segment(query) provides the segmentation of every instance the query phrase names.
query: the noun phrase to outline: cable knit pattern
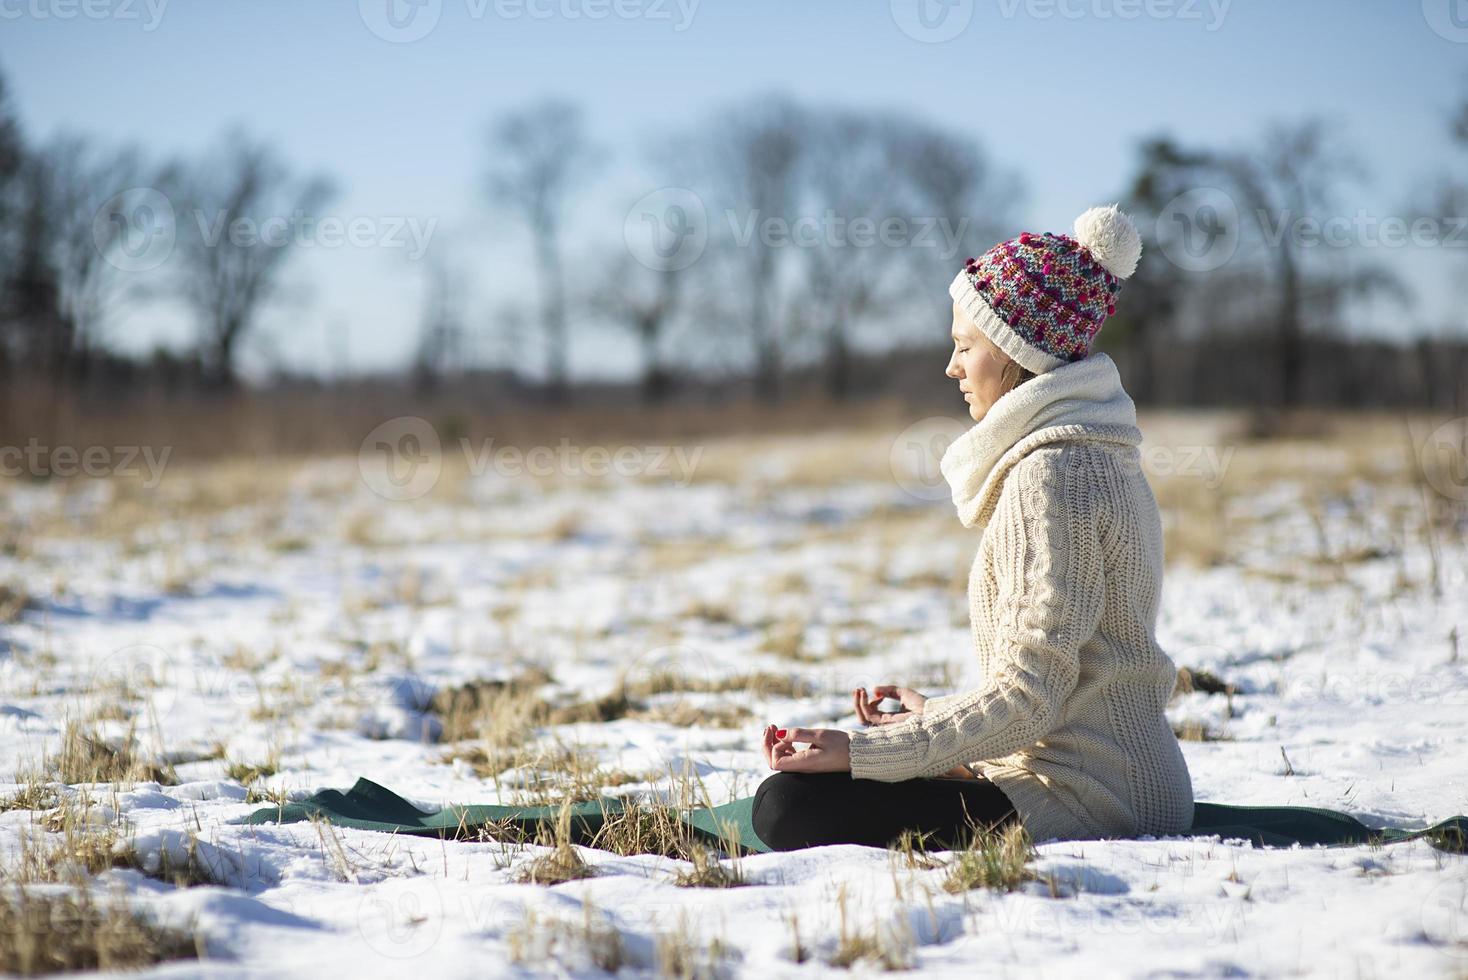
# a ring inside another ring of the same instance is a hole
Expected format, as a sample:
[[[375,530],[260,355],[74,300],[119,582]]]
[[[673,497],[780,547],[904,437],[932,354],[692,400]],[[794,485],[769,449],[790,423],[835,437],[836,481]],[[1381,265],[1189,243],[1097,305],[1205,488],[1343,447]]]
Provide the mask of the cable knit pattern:
[[[962,763],[995,782],[1014,803],[1022,821],[1036,841],[1184,833],[1192,824],[1193,792],[1184,756],[1163,712],[1176,681],[1176,666],[1154,639],[1162,576],[1162,537],[1157,505],[1141,468],[1135,407],[1123,389],[1114,363],[1101,352],[1037,376],[999,399],[979,422],[950,446],[941,463],[962,523],[982,533],[968,583],[972,634],[984,682],[976,690],[928,699],[922,713],[900,724],[850,731],[852,776],[888,781],[938,775]]]

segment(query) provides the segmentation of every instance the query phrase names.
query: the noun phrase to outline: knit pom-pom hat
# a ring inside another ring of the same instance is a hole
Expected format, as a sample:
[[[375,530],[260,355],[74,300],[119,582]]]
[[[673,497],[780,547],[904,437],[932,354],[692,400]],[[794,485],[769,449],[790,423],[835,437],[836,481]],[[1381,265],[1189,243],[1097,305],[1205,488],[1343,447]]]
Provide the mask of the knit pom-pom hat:
[[[1091,208],[1075,220],[1074,235],[1023,233],[988,250],[981,258],[969,258],[950,286],[950,293],[959,307],[992,342],[1023,367],[1037,375],[1088,355],[1093,339],[1108,316],[1114,314],[1121,283],[1135,272],[1142,250],[1140,235],[1131,220],[1114,205]]]

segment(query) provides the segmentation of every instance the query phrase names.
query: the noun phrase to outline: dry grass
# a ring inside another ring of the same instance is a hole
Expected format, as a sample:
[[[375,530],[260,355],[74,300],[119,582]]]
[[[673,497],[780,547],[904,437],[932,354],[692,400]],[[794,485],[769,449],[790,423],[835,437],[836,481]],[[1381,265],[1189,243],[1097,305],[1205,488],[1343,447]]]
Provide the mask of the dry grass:
[[[1237,690],[1233,684],[1223,680],[1211,672],[1201,668],[1178,667],[1174,694],[1184,694],[1198,691],[1208,694],[1224,694],[1231,697]]]
[[[222,883],[200,855],[197,835],[188,832],[182,849],[164,847],[155,855],[145,855],[124,835],[121,823],[105,817],[95,798],[86,790],[59,799],[29,827],[22,828],[18,848],[13,860],[0,870],[0,882],[19,886],[35,884],[69,884],[79,887],[87,886],[89,877],[111,868],[128,868],[177,887]]]
[[[256,763],[247,763],[239,761],[228,761],[225,770],[226,776],[248,787],[260,780],[277,774],[281,769],[281,761],[279,747],[272,747],[268,753],[266,758]]]
[[[582,903],[582,918],[580,923],[527,908],[523,923],[507,935],[511,962],[543,970],[552,962],[559,964],[562,973],[578,974],[590,968],[607,973],[616,973],[629,961],[620,933],[587,898]]]
[[[0,891],[0,970],[9,975],[33,976],[63,972],[134,970],[164,962],[205,958],[205,951],[200,934],[161,927],[133,908],[120,893],[101,901],[85,888],[59,892],[19,888]]]
[[[680,910],[677,925],[671,930],[657,934],[656,965],[657,975],[675,980],[716,980],[727,975],[731,967],[742,959],[740,951],[717,936],[705,943],[699,936],[687,911]]]
[[[68,720],[65,726],[60,752],[43,757],[39,773],[21,773],[18,781],[36,779],[73,785],[93,783],[130,784],[140,782],[156,782],[163,785],[176,785],[179,779],[170,764],[157,762],[139,752],[135,728],[131,726],[119,744],[111,744],[95,729],[75,720]]]
[[[0,584],[0,625],[6,625],[15,623],[19,621],[22,613],[28,609],[35,608],[35,603],[28,592],[21,586],[13,584]]]
[[[842,882],[837,891],[839,926],[837,946],[824,961],[829,966],[848,970],[860,964],[868,964],[887,971],[909,970],[915,966],[915,937],[903,927],[906,923],[905,918],[882,921],[864,926],[855,925],[849,913],[846,883]]]
[[[725,888],[744,886],[747,882],[737,857],[726,863],[720,860],[716,852],[709,848],[696,844],[692,849],[691,858],[692,868],[678,873],[674,883],[680,887]]]
[[[1015,891],[1027,881],[1036,880],[1040,876],[1028,865],[1037,856],[1027,829],[1017,823],[1011,823],[994,830],[983,829],[972,835],[966,846],[956,851],[943,884],[944,889],[952,894],[979,888],[1001,891]]]
[[[1179,740],[1207,742],[1216,741],[1229,741],[1233,740],[1231,735],[1210,726],[1204,721],[1196,719],[1186,719],[1172,726],[1173,733]]]
[[[571,802],[569,798],[559,809],[556,823],[548,841],[549,851],[534,858],[521,867],[514,878],[521,883],[545,884],[556,884],[595,876],[596,872],[585,861],[572,842],[571,831]]]
[[[12,810],[48,810],[61,805],[62,800],[55,788],[40,781],[40,775],[33,772],[17,791],[6,797],[0,798],[0,812]]]

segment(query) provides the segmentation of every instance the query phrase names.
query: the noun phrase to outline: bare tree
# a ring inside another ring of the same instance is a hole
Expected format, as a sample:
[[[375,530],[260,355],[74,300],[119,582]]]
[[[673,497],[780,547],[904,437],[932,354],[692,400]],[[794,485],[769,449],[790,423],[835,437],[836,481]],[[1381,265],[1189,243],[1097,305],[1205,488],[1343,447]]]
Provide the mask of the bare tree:
[[[1338,316],[1346,301],[1400,288],[1394,276],[1378,264],[1360,263],[1349,275],[1330,265],[1346,261],[1342,248],[1312,249],[1306,236],[1295,234],[1302,222],[1341,216],[1340,191],[1345,184],[1363,182],[1366,173],[1354,154],[1339,142],[1335,129],[1319,119],[1308,119],[1299,123],[1270,125],[1256,145],[1242,148],[1184,148],[1162,137],[1143,145],[1142,166],[1129,195],[1145,211],[1168,209],[1182,192],[1216,186],[1234,203],[1237,216],[1209,213],[1207,233],[1215,240],[1237,235],[1238,254],[1226,267],[1189,277],[1187,269],[1169,268],[1165,273],[1185,281],[1178,289],[1151,278],[1163,269],[1148,269],[1126,287],[1130,293],[1135,285],[1156,304],[1142,315],[1171,313],[1209,292],[1204,286],[1232,279],[1231,293],[1240,303],[1255,306],[1267,299],[1267,312],[1255,328],[1267,333],[1277,346],[1279,370],[1273,401],[1289,407],[1305,398],[1307,331],[1327,333],[1339,327]],[[1153,225],[1159,235],[1194,234],[1197,215],[1172,214],[1188,226],[1176,228],[1165,219]],[[1217,329],[1227,321],[1227,312],[1211,306],[1209,327]],[[1175,256],[1164,238],[1161,251]]]
[[[1211,159],[1212,169],[1224,180],[1243,206],[1275,240],[1263,251],[1275,277],[1276,307],[1272,329],[1277,333],[1280,355],[1280,402],[1287,406],[1301,399],[1306,352],[1305,327],[1311,299],[1320,300],[1320,283],[1312,283],[1302,244],[1288,231],[1293,222],[1307,218],[1319,219],[1337,213],[1338,189],[1343,182],[1364,180],[1365,173],[1353,153],[1336,144],[1330,127],[1319,119],[1310,119],[1294,125],[1271,125],[1258,147],[1215,154]]]
[[[16,356],[17,339],[13,334],[13,324],[16,313],[15,273],[21,240],[18,201],[17,175],[21,168],[24,152],[21,130],[10,100],[5,77],[0,73],[0,372],[6,371]]]
[[[227,134],[218,147],[191,167],[179,168],[166,185],[171,187],[178,224],[178,271],[182,296],[195,315],[207,380],[218,385],[231,385],[235,378],[235,358],[240,340],[255,326],[263,309],[280,295],[283,273],[297,235],[306,228],[334,191],[325,176],[296,176],[268,145],[237,130]],[[288,230],[290,224],[299,224],[295,234]]]
[[[105,328],[126,301],[148,294],[128,262],[129,237],[136,229],[126,220],[114,220],[131,212],[153,182],[136,147],[105,150],[83,136],[63,133],[37,152],[28,166],[26,208],[37,218],[31,234],[38,258],[50,267],[44,276],[53,284],[55,293],[54,330],[46,345],[48,363],[57,374],[83,368],[105,346]]]
[[[598,280],[593,280],[593,296],[582,297],[589,309],[595,309],[601,317],[631,333],[637,343],[641,360],[641,397],[645,403],[652,404],[664,400],[672,389],[673,377],[664,360],[667,334],[685,305],[684,272],[676,266],[673,256],[650,255],[640,259],[619,245],[613,258],[606,263],[607,272]]]
[[[1165,367],[1175,375],[1181,373],[1176,362],[1176,344],[1172,343],[1180,332],[1178,320],[1190,296],[1201,289],[1185,269],[1167,263],[1166,256],[1180,254],[1185,244],[1180,238],[1190,230],[1165,219],[1164,210],[1182,194],[1207,182],[1205,174],[1210,161],[1206,153],[1182,147],[1165,134],[1144,139],[1138,147],[1138,170],[1124,199],[1126,210],[1139,225],[1154,257],[1139,264],[1135,273],[1124,285],[1125,299],[1103,333],[1104,342],[1129,347],[1135,354],[1137,371],[1128,383],[1138,401],[1149,401],[1163,395],[1161,383]]]
[[[703,163],[702,172],[711,187],[709,198],[726,220],[713,218],[710,239],[713,260],[699,270],[723,267],[724,295],[736,321],[730,324],[749,338],[757,394],[767,400],[778,399],[790,315],[797,302],[791,250],[781,236],[765,235],[766,222],[784,222],[787,227],[796,216],[800,193],[798,167],[810,121],[799,107],[781,96],[767,96],[714,114],[717,120],[691,142]]]
[[[514,211],[529,227],[541,290],[541,323],[546,343],[547,394],[552,401],[562,402],[569,398],[566,301],[560,242],[566,207],[577,180],[589,171],[595,152],[584,134],[580,108],[562,101],[549,100],[499,118],[491,127],[486,185],[491,200]]]
[[[464,331],[462,317],[462,293],[460,279],[450,268],[443,252],[436,250],[430,256],[424,310],[413,368],[414,385],[420,392],[435,389],[444,376],[463,368],[463,352]]]
[[[862,326],[885,325],[889,336],[911,332],[905,324],[918,324],[939,338],[947,334],[947,319],[899,315],[914,308],[947,310],[946,286],[961,261],[958,252],[998,237],[1018,194],[1013,181],[992,171],[975,144],[904,117],[832,108],[810,113],[810,128],[800,167],[803,210],[827,228],[827,240],[799,250],[806,261],[805,295],[821,346],[826,391],[836,399],[850,396],[852,359]]]

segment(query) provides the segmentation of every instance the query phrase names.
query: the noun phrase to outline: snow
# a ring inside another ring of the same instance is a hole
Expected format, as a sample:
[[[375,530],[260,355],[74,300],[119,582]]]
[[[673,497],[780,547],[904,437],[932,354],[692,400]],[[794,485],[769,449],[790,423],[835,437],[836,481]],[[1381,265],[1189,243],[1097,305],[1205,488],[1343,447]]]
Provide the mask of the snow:
[[[944,869],[908,868],[881,850],[840,846],[742,858],[747,888],[677,888],[677,860],[580,850],[599,875],[553,887],[515,883],[515,873],[543,848],[415,839],[310,825],[230,825],[256,808],[227,766],[278,758],[279,770],[252,787],[298,798],[368,776],[425,807],[500,800],[526,773],[484,778],[441,744],[431,697],[446,685],[510,677],[535,664],[554,674],[547,695],[600,697],[621,674],[673,669],[700,680],[761,670],[805,680],[810,696],[668,694],[663,703],[750,708],[741,729],[689,728],[630,718],[543,731],[630,773],[694,764],[715,803],[749,794],[768,772],[757,744],[763,723],[852,726],[850,690],[902,681],[934,694],[973,678],[964,598],[954,590],[977,544],[943,501],[916,500],[895,481],[861,477],[820,486],[792,483],[801,444],[792,440],[730,481],[516,480],[488,471],[407,503],[376,498],[347,459],[268,469],[271,491],[219,511],[171,509],[137,528],[97,532],[122,491],[103,481],[0,487],[6,519],[27,544],[0,556],[0,582],[22,584],[35,601],[0,637],[0,754],[16,772],[58,748],[66,723],[108,703],[135,709],[132,719],[95,722],[113,739],[135,726],[140,746],[172,761],[182,783],[97,787],[96,819],[121,821],[146,863],[194,854],[224,885],[180,889],[125,868],[101,875],[160,918],[200,929],[217,975],[444,976],[597,971],[594,936],[615,931],[627,974],[652,974],[669,934],[721,942],[717,973],[733,976],[826,975],[844,926],[877,936],[895,963],[931,976],[1460,976],[1468,971],[1468,859],[1413,841],[1384,847],[1264,849],[1212,837],[1040,843],[1036,880],[1011,893],[943,891]],[[1198,799],[1243,804],[1304,804],[1346,809],[1371,825],[1419,827],[1468,810],[1468,656],[1453,653],[1465,637],[1468,556],[1461,531],[1437,530],[1435,567],[1425,536],[1391,516],[1422,509],[1411,483],[1348,481],[1309,517],[1306,479],[1281,477],[1230,497],[1230,563],[1202,570],[1177,561],[1168,566],[1158,639],[1179,665],[1209,670],[1237,687],[1231,698],[1194,691],[1169,706],[1172,722],[1197,721],[1227,739],[1183,742]],[[799,622],[809,660],[764,649],[762,625]],[[0,812],[0,853],[12,854],[36,813]],[[157,976],[194,976],[198,963],[154,968]],[[727,620],[694,615],[700,601],[727,611]],[[796,964],[794,917],[808,960]]]

